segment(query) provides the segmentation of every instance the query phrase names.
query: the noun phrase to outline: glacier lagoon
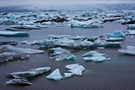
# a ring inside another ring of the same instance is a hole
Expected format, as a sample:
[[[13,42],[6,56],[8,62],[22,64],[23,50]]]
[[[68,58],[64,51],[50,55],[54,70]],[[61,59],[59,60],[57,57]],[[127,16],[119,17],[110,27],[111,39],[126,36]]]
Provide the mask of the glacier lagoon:
[[[94,50],[101,53],[105,53],[111,60],[110,61],[106,61],[102,63],[84,62],[82,59],[82,55],[87,52],[92,50],[86,50],[88,49],[78,51],[73,53],[76,57],[77,58],[73,61],[63,61],[57,62],[49,58],[47,49],[43,49],[45,53],[41,54],[31,55],[29,60],[17,61],[6,63],[4,63],[0,64],[0,72],[1,70],[0,78],[1,76],[0,83],[0,87],[4,90],[20,90],[27,89],[27,90],[31,89],[35,90],[39,89],[44,90],[44,89],[49,90],[87,90],[91,89],[92,90],[97,89],[102,90],[106,89],[111,90],[126,89],[130,90],[135,89],[134,82],[135,84],[134,77],[135,79],[134,72],[134,61],[135,57],[133,56],[128,56],[123,54],[117,51],[120,49],[126,48],[129,45],[135,46],[134,39],[135,39],[134,35],[127,35],[122,42],[122,46],[119,48],[114,48],[96,49]],[[18,47],[29,48],[37,49],[40,47],[36,46],[32,46],[24,44],[21,44],[22,41],[26,41],[43,40],[49,35],[69,35],[74,36],[78,35],[91,36],[101,36],[107,34],[105,33],[110,33],[116,30],[125,30],[126,32],[127,28],[126,25],[121,25],[121,23],[113,22],[106,22],[108,23],[104,23],[104,27],[102,28],[72,28],[67,26],[66,27],[67,23],[60,23],[52,25],[51,24],[49,28],[42,28],[39,30],[34,30],[26,31],[31,35],[28,37],[4,37],[0,36],[0,41],[14,41],[18,42]],[[8,73],[28,70],[32,68],[48,66],[52,68],[53,71],[57,68],[59,68],[62,73],[68,72],[67,71],[64,67],[68,64],[75,64],[73,63],[78,63],[84,66],[86,69],[81,77],[79,76],[74,77],[57,82],[47,80],[46,77],[49,74],[42,75],[28,80],[33,83],[32,84],[31,86],[6,86],[5,83],[8,80],[5,77]],[[5,30],[5,29],[10,27],[10,25],[0,25],[1,30]]]

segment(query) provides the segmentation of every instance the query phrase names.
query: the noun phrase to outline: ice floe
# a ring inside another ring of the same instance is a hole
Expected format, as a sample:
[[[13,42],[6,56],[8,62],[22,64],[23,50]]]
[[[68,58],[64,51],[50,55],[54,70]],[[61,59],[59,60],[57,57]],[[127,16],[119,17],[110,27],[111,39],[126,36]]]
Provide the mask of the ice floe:
[[[47,79],[56,80],[56,81],[61,80],[64,78],[61,74],[59,69],[55,69],[57,70],[54,70],[51,74],[46,77]]]
[[[38,50],[27,48],[22,48],[16,47],[9,45],[2,45],[4,46],[0,46],[0,50],[4,52],[7,52],[5,51],[10,52],[14,52],[28,54],[37,54],[44,53],[44,51],[42,50]]]

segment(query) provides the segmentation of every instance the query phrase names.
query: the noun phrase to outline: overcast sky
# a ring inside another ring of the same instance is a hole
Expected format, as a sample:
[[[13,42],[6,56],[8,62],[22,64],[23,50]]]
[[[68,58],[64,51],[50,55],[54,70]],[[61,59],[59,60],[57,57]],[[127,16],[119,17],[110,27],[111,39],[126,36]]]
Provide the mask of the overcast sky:
[[[6,6],[21,5],[55,5],[70,4],[83,4],[98,3],[135,3],[135,0],[0,0],[0,6]]]

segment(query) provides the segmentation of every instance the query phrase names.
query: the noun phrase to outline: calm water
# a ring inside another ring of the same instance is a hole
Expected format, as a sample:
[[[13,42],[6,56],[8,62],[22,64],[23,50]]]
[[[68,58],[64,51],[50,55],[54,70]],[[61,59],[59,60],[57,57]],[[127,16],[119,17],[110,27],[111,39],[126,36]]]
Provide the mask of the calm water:
[[[3,64],[0,64],[0,90],[135,90],[135,61],[135,57],[133,56],[127,56],[122,54],[118,52],[118,49],[113,49],[107,48],[103,50],[96,50],[103,53],[106,53],[107,57],[111,57],[111,61],[106,61],[102,63],[84,62],[81,55],[90,50],[84,50],[74,53],[77,57],[75,61],[65,61],[57,62],[53,60],[49,59],[48,54],[47,56],[47,51],[46,49],[44,54],[31,55],[30,60],[19,61],[11,62]],[[78,63],[82,65],[87,69],[83,74],[82,76],[75,76],[72,78],[62,80],[57,82],[48,80],[46,78],[47,74],[45,74],[29,80],[33,84],[30,86],[26,86],[22,87],[18,86],[7,86],[6,87],[5,82],[10,79],[4,77],[6,76],[5,75],[12,72],[23,71],[39,67],[48,66],[52,67],[52,71],[59,67],[60,70],[62,75],[66,72],[65,65],[69,64],[73,64],[71,63]],[[0,37],[0,41],[5,41],[14,40],[19,42],[18,48],[19,47],[29,47],[31,46],[25,45],[21,45],[20,42],[26,40],[30,41],[37,40],[44,40],[46,36],[50,34],[61,35],[74,35],[72,36],[79,35],[83,35],[90,36],[95,35],[93,36],[103,35],[106,33],[111,32],[115,30],[119,30],[122,29],[126,30],[126,26],[123,26],[117,23],[107,23],[104,28],[92,29],[85,29],[73,28],[73,29],[66,27],[55,27],[55,26],[48,28],[40,29],[42,30],[29,31],[30,35],[30,37]],[[135,37],[127,36],[123,42],[122,43],[122,48],[126,48],[127,45],[135,45]],[[6,26],[2,25],[1,27],[0,25],[0,29],[3,30],[10,26]],[[35,48],[37,49],[38,47],[32,45],[31,48]]]

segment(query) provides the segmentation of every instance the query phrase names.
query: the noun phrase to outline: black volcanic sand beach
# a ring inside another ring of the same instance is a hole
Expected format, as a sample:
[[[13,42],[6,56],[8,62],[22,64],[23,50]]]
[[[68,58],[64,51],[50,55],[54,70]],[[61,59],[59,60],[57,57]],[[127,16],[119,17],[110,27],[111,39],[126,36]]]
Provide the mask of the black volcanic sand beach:
[[[126,37],[122,43],[122,47],[120,48],[106,48],[102,50],[97,49],[95,50],[106,54],[106,56],[112,59],[110,61],[106,61],[102,63],[86,62],[85,63],[82,59],[82,55],[88,51],[91,51],[89,50],[81,50],[72,54],[76,55],[76,60],[74,61],[63,61],[57,62],[49,58],[47,51],[46,49],[44,53],[45,54],[41,54],[31,55],[29,60],[17,61],[6,63],[0,64],[0,90],[135,90],[135,67],[135,56],[127,56],[117,51],[122,48],[126,48],[127,45],[134,45],[135,47],[135,37],[133,36],[126,36]],[[60,70],[62,75],[66,72],[65,65],[70,64],[75,64],[73,63],[78,63],[82,65],[86,68],[86,71],[84,71],[82,76],[77,76],[59,81],[53,81],[46,79],[46,76],[51,73],[44,74],[34,78],[29,79],[29,81],[33,84],[29,86],[6,86],[5,83],[9,79],[5,77],[8,73],[16,72],[20,71],[24,71],[35,68],[41,67],[48,66],[52,68],[52,71],[59,67]],[[23,45],[19,43],[25,40],[31,41],[38,40],[44,40],[46,36],[51,34],[54,35],[73,35],[71,36],[80,35],[94,36],[105,35],[105,33],[107,33],[112,32],[116,30],[126,30],[126,26],[124,26],[118,23],[105,23],[104,28],[86,29],[75,28],[63,27],[57,27],[53,26],[49,28],[44,28],[40,30],[37,30],[29,31],[30,35],[30,37],[0,37],[0,41],[7,41],[14,40],[18,42],[19,42],[18,47],[29,47],[37,49],[39,48],[36,46]],[[3,30],[10,26],[2,25],[0,26],[1,30]]]

